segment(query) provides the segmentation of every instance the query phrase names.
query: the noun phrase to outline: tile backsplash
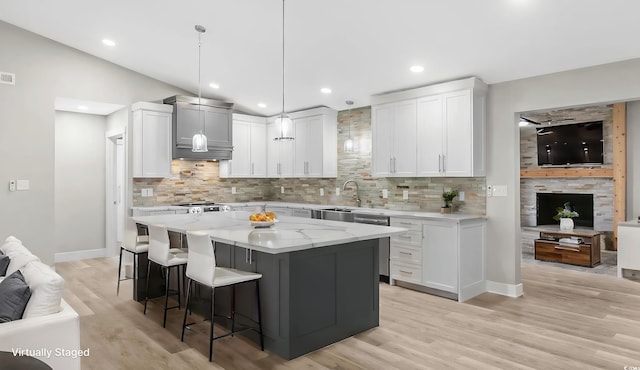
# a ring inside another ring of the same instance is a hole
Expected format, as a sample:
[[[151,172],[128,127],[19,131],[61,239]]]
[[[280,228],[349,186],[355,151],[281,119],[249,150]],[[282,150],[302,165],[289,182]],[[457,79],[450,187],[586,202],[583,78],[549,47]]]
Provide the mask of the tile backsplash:
[[[352,179],[358,182],[362,207],[366,207],[437,212],[442,204],[442,190],[457,189],[464,192],[465,198],[462,202],[455,200],[456,212],[475,214],[485,214],[486,203],[485,190],[485,178],[371,178],[371,110],[369,106],[348,111],[341,111],[338,115],[338,178],[236,179],[220,179],[219,174],[219,163],[212,161],[192,161],[176,160],[172,162],[172,177],[162,179],[149,179],[137,178],[133,180],[133,206],[152,206],[202,201],[225,202],[237,202],[269,200],[276,201],[355,206],[355,187],[350,183],[343,192],[342,185],[346,180]],[[350,133],[354,140],[354,153],[344,153],[341,146]],[[141,197],[142,189],[153,188],[153,197]],[[403,189],[408,191],[408,200],[403,200]],[[388,190],[388,198],[384,199],[382,195],[384,189]],[[336,188],[340,188],[341,194],[336,196]],[[232,187],[236,187],[236,194],[231,194]],[[322,189],[325,195],[319,195]],[[280,192],[282,186],[285,193]]]

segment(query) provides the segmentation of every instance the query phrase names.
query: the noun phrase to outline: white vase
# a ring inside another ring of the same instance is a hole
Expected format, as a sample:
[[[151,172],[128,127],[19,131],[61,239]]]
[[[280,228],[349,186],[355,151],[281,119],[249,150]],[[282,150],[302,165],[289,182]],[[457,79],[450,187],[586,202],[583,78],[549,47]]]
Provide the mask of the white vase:
[[[574,223],[572,219],[573,218],[560,218],[560,231],[573,231],[574,227]]]

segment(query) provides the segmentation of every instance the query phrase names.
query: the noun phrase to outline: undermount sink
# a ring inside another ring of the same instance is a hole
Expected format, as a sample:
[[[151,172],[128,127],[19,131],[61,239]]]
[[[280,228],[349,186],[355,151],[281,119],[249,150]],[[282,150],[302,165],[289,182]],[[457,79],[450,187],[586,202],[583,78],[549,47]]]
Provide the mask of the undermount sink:
[[[351,212],[351,209],[346,208],[342,208],[337,207],[333,208],[322,209],[322,211],[326,211],[341,212]]]

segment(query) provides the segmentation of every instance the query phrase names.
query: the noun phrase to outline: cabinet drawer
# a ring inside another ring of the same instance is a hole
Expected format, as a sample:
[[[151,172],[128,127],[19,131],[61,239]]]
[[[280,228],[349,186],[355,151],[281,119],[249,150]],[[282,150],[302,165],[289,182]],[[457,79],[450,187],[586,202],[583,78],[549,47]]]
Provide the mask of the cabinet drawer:
[[[390,256],[391,260],[411,263],[418,264],[422,264],[422,253],[421,249],[417,249],[400,246],[392,246],[390,252]]]
[[[390,219],[390,225],[394,227],[399,227],[408,229],[410,231],[414,231],[420,233],[421,233],[422,229],[422,224],[419,220],[407,219],[400,219],[392,217]]]
[[[411,231],[409,231],[402,234],[391,235],[391,244],[394,245],[401,244],[407,246],[412,246],[419,249],[422,245],[422,233]]]
[[[591,266],[590,255],[591,257],[591,246],[588,244],[568,245],[550,241],[536,240],[534,245],[535,247],[535,259],[542,260],[559,262],[584,266]]]
[[[394,261],[390,261],[390,278],[393,279],[413,283],[418,284],[422,284],[422,271],[420,265],[416,265]]]

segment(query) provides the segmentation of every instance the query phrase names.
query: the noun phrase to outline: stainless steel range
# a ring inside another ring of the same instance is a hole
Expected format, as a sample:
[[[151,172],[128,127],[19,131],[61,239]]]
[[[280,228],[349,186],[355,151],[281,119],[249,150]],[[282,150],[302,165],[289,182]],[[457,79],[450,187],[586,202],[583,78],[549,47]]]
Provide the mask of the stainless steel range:
[[[190,213],[194,213],[215,212],[222,211],[224,206],[222,205],[216,204],[212,202],[191,202],[193,203],[177,204],[177,206],[188,207]]]

